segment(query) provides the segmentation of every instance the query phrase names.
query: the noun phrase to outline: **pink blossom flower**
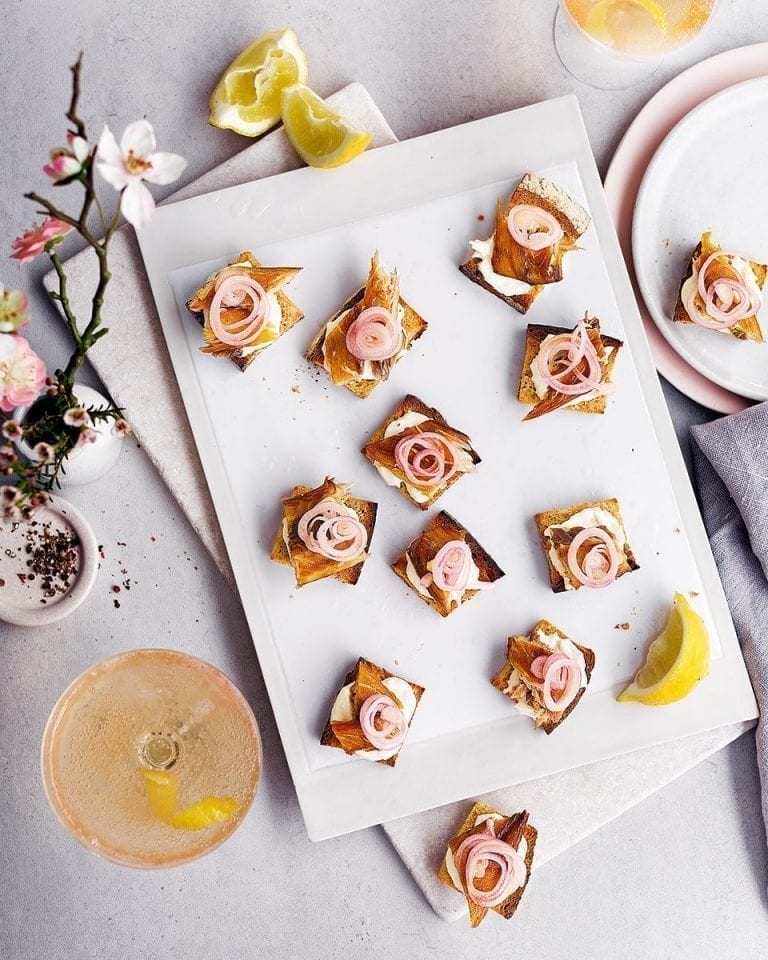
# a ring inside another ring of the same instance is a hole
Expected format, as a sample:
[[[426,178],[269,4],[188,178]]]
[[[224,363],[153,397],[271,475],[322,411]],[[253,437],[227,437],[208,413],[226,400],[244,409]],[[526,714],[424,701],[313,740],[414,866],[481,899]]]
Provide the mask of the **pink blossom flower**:
[[[155,201],[143,182],[165,185],[176,181],[186,167],[185,159],[176,154],[156,151],[156,138],[151,124],[144,119],[127,125],[119,145],[109,127],[105,126],[100,138],[97,150],[97,167],[102,177],[116,189],[122,192],[121,202],[123,215],[137,229],[148,223],[154,213]]]
[[[18,457],[13,448],[13,447],[8,444],[0,445],[0,467],[9,467],[14,465],[17,461]]]
[[[69,132],[67,136],[68,148],[56,148],[50,152],[50,163],[43,166],[43,171],[57,183],[80,173],[88,159],[89,147],[86,140]]]
[[[12,441],[20,440],[23,435],[23,432],[22,428],[18,422],[12,419],[4,421],[0,430],[5,438]]]
[[[116,436],[123,438],[132,435],[132,429],[129,423],[125,419],[121,418],[116,420],[112,428],[112,433]]]
[[[33,449],[33,454],[36,462],[45,465],[53,463],[55,459],[55,452],[53,446],[45,442],[39,442]]]
[[[7,290],[0,283],[0,333],[14,333],[20,329],[27,326],[30,320],[28,313],[28,299],[21,291],[13,291]]]
[[[15,407],[29,405],[37,399],[45,385],[46,371],[44,363],[34,352],[23,337],[13,334],[0,334],[0,410],[10,413]]]
[[[90,427],[82,427],[79,434],[77,442],[78,446],[95,443],[98,439],[100,433]]]
[[[40,227],[34,228],[12,242],[11,246],[14,251],[10,257],[19,261],[22,265],[28,263],[45,250],[46,244],[69,233],[73,228],[69,225],[55,218],[48,218]]]
[[[63,416],[64,423],[68,426],[81,428],[91,426],[92,422],[88,411],[82,407],[74,407],[68,409]]]

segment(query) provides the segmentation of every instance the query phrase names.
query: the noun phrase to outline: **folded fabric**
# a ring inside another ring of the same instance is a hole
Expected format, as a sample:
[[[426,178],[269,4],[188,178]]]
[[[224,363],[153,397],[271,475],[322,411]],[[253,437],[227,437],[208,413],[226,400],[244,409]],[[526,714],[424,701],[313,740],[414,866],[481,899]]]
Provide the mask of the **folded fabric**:
[[[756,732],[757,759],[761,784],[763,818],[768,828],[768,646],[765,642],[765,628],[768,620],[768,403],[762,403],[739,413],[690,428],[696,443],[692,445],[696,481],[703,517],[760,711]]]

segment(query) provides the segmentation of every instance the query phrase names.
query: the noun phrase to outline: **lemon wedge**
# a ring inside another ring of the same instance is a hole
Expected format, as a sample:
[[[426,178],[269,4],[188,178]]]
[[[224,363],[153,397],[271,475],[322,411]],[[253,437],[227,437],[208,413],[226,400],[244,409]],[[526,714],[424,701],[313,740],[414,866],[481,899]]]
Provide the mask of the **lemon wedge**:
[[[282,116],[287,135],[299,156],[310,166],[328,168],[341,166],[361,154],[373,138],[367,133],[355,130],[327,106],[323,100],[303,83],[295,83],[282,91]]]
[[[256,137],[279,123],[281,112],[281,96],[284,88],[297,82],[306,83],[308,73],[306,57],[293,30],[267,32],[255,40],[227,67],[210,97],[210,123],[219,128],[230,129],[245,136]]]
[[[153,815],[164,822],[170,822],[175,810],[177,794],[177,785],[175,776],[165,771],[141,768],[143,776],[147,798]]]
[[[638,52],[645,48],[650,49],[667,35],[667,24],[665,11],[656,0],[598,0],[589,11],[583,25],[585,31],[600,43],[623,50],[632,50]]]
[[[233,817],[239,805],[233,798],[209,796],[200,800],[174,815],[171,820],[171,824],[174,828],[189,830],[200,830],[215,822],[227,821]]]
[[[233,798],[208,796],[176,813],[177,791],[177,780],[174,774],[159,770],[141,768],[141,772],[143,776],[148,802],[153,815],[162,821],[177,829],[200,830],[213,823],[229,820],[237,812],[239,805]]]
[[[637,702],[652,706],[672,703],[686,697],[708,672],[710,649],[708,634],[705,624],[682,594],[676,593],[666,628],[650,645],[644,666],[637,673],[634,680],[617,698],[620,702]]]

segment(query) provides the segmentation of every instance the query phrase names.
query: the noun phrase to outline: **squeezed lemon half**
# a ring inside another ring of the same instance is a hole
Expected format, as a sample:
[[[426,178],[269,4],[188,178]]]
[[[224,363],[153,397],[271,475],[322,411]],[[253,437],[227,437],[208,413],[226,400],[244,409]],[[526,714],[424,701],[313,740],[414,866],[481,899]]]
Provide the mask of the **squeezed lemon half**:
[[[203,829],[213,823],[231,819],[240,807],[234,798],[207,796],[176,813],[177,789],[177,781],[175,775],[166,771],[141,768],[148,801],[154,816],[173,827],[178,829],[193,830]]]
[[[309,166],[325,168],[337,167],[348,162],[363,152],[372,140],[370,134],[356,130],[328,107],[322,99],[303,83],[296,83],[282,90],[282,116],[286,133],[295,150]]]
[[[246,136],[255,138],[280,122],[282,90],[292,84],[306,82],[308,74],[306,57],[293,30],[267,32],[255,40],[227,67],[210,97],[210,123],[218,128],[229,129]]]
[[[650,644],[645,663],[636,675],[633,681],[617,698],[620,702],[637,702],[653,706],[672,703],[686,697],[708,672],[710,651],[710,645],[706,626],[684,595],[677,592],[665,630]]]

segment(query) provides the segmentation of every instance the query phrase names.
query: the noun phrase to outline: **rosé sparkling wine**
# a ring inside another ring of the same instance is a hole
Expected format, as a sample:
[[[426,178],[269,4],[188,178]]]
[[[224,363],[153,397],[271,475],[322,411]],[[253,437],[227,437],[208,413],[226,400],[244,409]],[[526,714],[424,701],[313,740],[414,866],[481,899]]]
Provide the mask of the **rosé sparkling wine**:
[[[222,673],[199,659],[169,650],[146,649],[119,655],[93,666],[72,683],[56,704],[46,727],[42,747],[42,775],[48,799],[60,822],[78,841],[101,856],[123,865],[148,868],[173,866],[195,859],[222,843],[243,820],[254,798],[261,771],[261,746],[257,723],[244,697]]]
[[[560,0],[559,12],[555,22],[555,44],[562,63],[578,79],[594,87],[606,89],[627,87],[643,81],[654,72],[663,56],[695,39],[712,19],[716,0]]]
[[[597,43],[633,56],[656,56],[689,42],[704,28],[712,13],[715,0],[563,0],[563,4],[578,26]]]

